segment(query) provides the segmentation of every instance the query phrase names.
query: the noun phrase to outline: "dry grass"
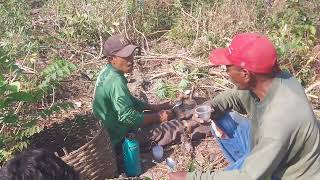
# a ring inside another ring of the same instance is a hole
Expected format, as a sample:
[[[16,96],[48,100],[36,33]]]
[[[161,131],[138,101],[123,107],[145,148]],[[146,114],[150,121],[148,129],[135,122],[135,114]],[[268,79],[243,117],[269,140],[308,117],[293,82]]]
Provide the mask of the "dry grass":
[[[232,0],[227,0],[221,5],[216,4],[210,11],[204,11],[208,13],[204,16],[208,18],[207,19],[208,31],[212,32],[220,37],[228,37],[236,33],[243,32],[253,31],[257,31],[256,25],[257,23],[258,10],[256,9],[256,5],[254,1]]]

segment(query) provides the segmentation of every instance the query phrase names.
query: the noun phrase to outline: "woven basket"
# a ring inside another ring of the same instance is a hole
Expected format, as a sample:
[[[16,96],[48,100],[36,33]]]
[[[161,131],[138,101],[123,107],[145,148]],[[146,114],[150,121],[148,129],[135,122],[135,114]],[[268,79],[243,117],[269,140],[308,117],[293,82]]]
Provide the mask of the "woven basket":
[[[81,179],[86,180],[104,180],[107,178],[113,178],[118,176],[116,156],[112,147],[111,141],[108,134],[97,122],[92,115],[87,115],[83,117],[65,121],[61,124],[55,124],[50,128],[46,129],[35,135],[31,138],[31,148],[43,148],[55,153],[56,155],[60,157],[68,164],[74,167],[81,175]]]
[[[114,151],[112,150],[109,138],[105,130],[101,128],[95,137],[91,141],[87,143],[77,150],[73,152],[62,157],[62,159],[70,165],[71,165],[77,170],[87,179],[93,180],[97,180],[115,177],[117,173],[117,166],[115,156],[116,155],[110,156],[105,153],[108,152]],[[107,153],[110,155],[112,153]],[[108,143],[109,140],[109,145]]]

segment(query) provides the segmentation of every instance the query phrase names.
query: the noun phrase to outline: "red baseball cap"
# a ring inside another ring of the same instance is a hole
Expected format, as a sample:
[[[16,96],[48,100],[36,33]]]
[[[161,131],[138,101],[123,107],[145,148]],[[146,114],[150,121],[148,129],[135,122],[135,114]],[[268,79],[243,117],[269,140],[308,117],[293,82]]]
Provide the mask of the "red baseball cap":
[[[234,37],[229,47],[227,48],[218,48],[212,50],[209,56],[210,64],[215,65],[233,65],[244,68],[250,71],[258,73],[271,73],[276,65],[277,63],[277,55],[276,50],[273,44],[267,37],[257,33],[243,33],[235,36]]]

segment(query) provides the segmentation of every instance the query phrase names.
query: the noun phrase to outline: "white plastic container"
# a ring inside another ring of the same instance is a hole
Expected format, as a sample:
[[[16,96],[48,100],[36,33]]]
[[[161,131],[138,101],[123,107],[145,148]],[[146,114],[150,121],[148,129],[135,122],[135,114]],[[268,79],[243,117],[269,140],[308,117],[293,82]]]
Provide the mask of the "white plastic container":
[[[162,159],[164,152],[163,147],[161,145],[157,145],[152,148],[152,152],[154,159],[158,161]]]
[[[199,118],[205,121],[209,121],[211,116],[211,107],[208,105],[202,105],[200,106],[195,109],[195,113],[197,114],[198,118]]]

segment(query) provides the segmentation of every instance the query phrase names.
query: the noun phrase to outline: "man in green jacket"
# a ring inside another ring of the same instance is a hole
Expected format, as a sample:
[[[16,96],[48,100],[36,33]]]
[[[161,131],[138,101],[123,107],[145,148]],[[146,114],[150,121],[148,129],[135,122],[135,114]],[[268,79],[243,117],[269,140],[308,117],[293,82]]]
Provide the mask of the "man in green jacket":
[[[210,102],[213,110],[212,118],[219,124],[220,116],[226,112],[233,110],[243,114],[247,114],[250,120],[250,135],[249,142],[242,142],[250,145],[250,151],[243,161],[240,168],[236,169],[213,172],[178,172],[169,174],[171,180],[262,180],[271,179],[294,180],[316,180],[320,179],[320,132],[318,123],[303,88],[297,80],[289,74],[277,70],[277,56],[275,48],[271,41],[266,37],[262,35],[254,33],[243,33],[235,36],[228,48],[224,48],[214,49],[211,53],[209,58],[212,65],[225,65],[228,73],[232,81],[238,88],[238,90],[229,90],[217,96]]]
[[[94,96],[93,105],[93,111],[96,117],[100,119],[110,135],[113,144],[117,149],[120,144],[129,131],[134,131],[135,137],[139,142],[143,151],[147,151],[150,150],[151,146],[156,144],[161,145],[166,145],[181,141],[181,137],[187,124],[185,120],[176,120],[169,104],[165,103],[156,105],[147,104],[139,100],[132,96],[127,86],[127,81],[124,75],[124,73],[132,72],[134,63],[134,52],[138,47],[130,43],[126,38],[121,35],[114,35],[109,37],[104,44],[103,51],[104,55],[109,58],[109,62],[101,71],[97,79]],[[202,138],[210,133],[210,129],[208,125],[202,125],[192,129],[193,131],[190,138],[197,139]],[[151,112],[146,113],[142,112],[145,110],[151,110]],[[196,124],[194,121],[192,124]]]
[[[124,74],[132,72],[134,63],[133,61],[134,57],[134,52],[138,47],[132,44],[125,38],[121,35],[113,35],[106,40],[103,49],[103,54],[109,58],[109,63],[102,70],[97,78],[93,103],[93,112],[102,122],[104,126],[109,132],[113,145],[119,145],[119,144],[130,130],[134,130],[140,127],[146,127],[153,124],[158,124],[173,119],[173,112],[170,110],[164,110],[172,107],[167,103],[156,105],[147,104],[139,100],[132,96],[127,86],[127,81]],[[146,114],[142,111],[146,109],[153,111],[153,113]]]

